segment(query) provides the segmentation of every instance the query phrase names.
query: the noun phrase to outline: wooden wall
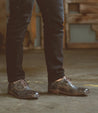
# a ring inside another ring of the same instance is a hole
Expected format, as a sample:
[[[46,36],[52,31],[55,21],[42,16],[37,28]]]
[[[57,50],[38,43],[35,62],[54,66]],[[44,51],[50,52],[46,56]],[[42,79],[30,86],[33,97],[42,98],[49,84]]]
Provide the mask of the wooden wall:
[[[66,0],[65,5],[65,16],[66,20],[65,18],[66,29],[65,31],[67,35],[66,36],[66,43],[68,46],[66,47],[71,48],[98,48],[98,44],[96,43],[82,43],[78,44],[80,43],[77,44],[73,43],[75,44],[70,44],[70,30],[69,25],[74,24],[82,24],[80,25],[85,24],[85,25],[87,24],[91,25],[91,29],[95,32],[96,32],[96,40],[98,40],[98,0]],[[76,11],[78,13],[71,14],[70,12],[72,11]]]
[[[6,28],[7,26],[6,27],[7,23],[7,17],[9,16],[8,5],[8,1],[6,0],[0,0],[0,50],[3,49],[5,49],[6,37]],[[30,24],[28,26],[24,41],[24,49],[27,49],[34,48],[34,43],[36,36],[36,16],[37,16],[36,12],[35,8],[36,10],[36,5],[34,5],[33,12],[32,11],[32,16]]]
[[[64,48],[70,48],[70,30],[69,25],[72,24],[89,24],[91,25],[91,29],[96,33],[96,40],[98,40],[98,0],[64,0],[65,15],[64,30]],[[34,48],[35,41],[37,36],[37,26],[36,28],[37,19],[35,18],[39,17],[41,21],[40,33],[41,42],[40,43],[40,48],[43,48],[43,31],[42,27],[43,25],[42,21],[41,14],[40,12],[36,12],[36,5],[34,5],[34,9],[32,15],[31,22],[28,27],[25,37],[24,44],[24,49]],[[7,3],[6,0],[0,0],[0,49],[1,47],[4,48],[5,46],[6,29],[7,13],[6,7]],[[77,47],[77,45],[81,48],[81,47],[92,48],[98,48],[98,44],[97,43],[91,44],[93,43],[89,44],[85,45],[86,44],[79,44],[79,43],[77,44],[73,44],[76,49]],[[79,12],[76,14],[70,14],[70,11],[74,11]]]
[[[0,48],[4,48],[5,46],[5,42],[6,28],[6,18],[7,14],[6,9],[6,0],[0,0]]]

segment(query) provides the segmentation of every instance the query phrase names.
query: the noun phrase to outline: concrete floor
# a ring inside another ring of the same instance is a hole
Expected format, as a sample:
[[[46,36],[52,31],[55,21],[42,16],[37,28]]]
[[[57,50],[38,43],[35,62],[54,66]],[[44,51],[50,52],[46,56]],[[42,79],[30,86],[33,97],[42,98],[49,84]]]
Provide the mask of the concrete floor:
[[[6,68],[5,55],[3,54],[0,55],[0,113],[47,113],[98,113],[98,50],[92,50],[88,49],[90,50],[69,50],[65,51],[64,49],[64,66],[66,75],[70,77],[75,85],[77,85],[89,88],[91,93],[86,97],[77,97],[65,96],[51,95],[47,94],[47,75],[44,57],[44,55],[42,50],[31,50],[27,52],[24,53],[24,61],[23,66],[26,73],[26,78],[32,88],[40,92],[40,98],[37,100],[25,100],[13,98],[13,97],[7,94],[7,84]]]

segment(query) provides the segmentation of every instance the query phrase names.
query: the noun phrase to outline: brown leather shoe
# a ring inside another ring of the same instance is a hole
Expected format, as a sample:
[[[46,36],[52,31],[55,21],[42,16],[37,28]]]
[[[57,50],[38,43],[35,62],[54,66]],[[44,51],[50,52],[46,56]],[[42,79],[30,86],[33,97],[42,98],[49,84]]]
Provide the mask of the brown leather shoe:
[[[33,91],[28,85],[26,81],[24,80],[17,80],[19,81],[11,82],[9,83],[8,88],[8,92],[9,94],[21,99],[38,99],[39,95],[38,92]]]
[[[64,76],[63,78],[59,79],[52,83],[48,89],[48,92],[54,94],[62,94],[72,96],[87,96],[89,92],[89,89],[85,88],[77,87],[72,84],[69,79],[68,79]]]

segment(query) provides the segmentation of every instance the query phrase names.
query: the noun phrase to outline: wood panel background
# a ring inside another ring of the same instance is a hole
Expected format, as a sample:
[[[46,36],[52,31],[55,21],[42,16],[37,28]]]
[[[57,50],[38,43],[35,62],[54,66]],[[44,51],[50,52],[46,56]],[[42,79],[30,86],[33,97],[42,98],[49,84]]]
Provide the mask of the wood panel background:
[[[8,4],[7,0],[0,0],[0,50],[3,49],[5,49],[6,37],[6,33],[7,23],[7,19],[9,15],[10,11],[9,13],[7,6],[8,8]],[[36,6],[34,3],[34,8],[33,9],[31,21],[29,25],[28,26],[24,41],[23,46],[24,44],[24,49],[27,49],[34,48],[34,43],[36,36],[36,18],[39,14],[36,13]]]
[[[70,41],[70,27],[68,27],[72,24],[90,24],[91,26],[91,28],[94,32],[95,30],[96,36],[96,40],[98,40],[98,0],[64,0],[66,1],[65,4],[65,16],[66,20],[65,18],[66,24],[65,22],[66,26],[66,31],[65,29],[66,35],[66,43],[68,48],[98,48],[98,44],[97,42],[95,43],[75,43],[71,44]],[[78,13],[73,14],[69,13],[72,11],[76,11]]]
[[[7,16],[6,7],[6,0],[0,0],[0,46],[1,50],[3,48],[5,48],[5,43],[6,29],[6,14]]]
[[[89,47],[94,48],[98,48],[98,44],[96,43],[86,44],[80,43],[82,44],[77,43],[79,44],[74,43],[76,44],[70,44],[70,29],[69,25],[72,24],[90,24],[91,26],[91,28],[94,32],[95,30],[96,36],[96,40],[98,40],[98,0],[64,0],[65,19],[64,26],[64,48],[91,48]],[[32,15],[31,22],[28,27],[25,38],[24,43],[24,47],[25,49],[34,48],[34,44],[36,36],[36,17],[39,16],[41,18],[41,13],[36,13],[35,8],[36,10],[36,6],[35,4]],[[7,15],[8,15],[6,9],[6,0],[0,0],[0,48],[4,48],[5,46],[6,29],[6,25]],[[41,45],[40,44],[41,48],[45,47],[43,45],[43,30],[42,28],[43,24],[41,19]],[[70,11],[74,11],[78,13],[75,14],[71,14]]]

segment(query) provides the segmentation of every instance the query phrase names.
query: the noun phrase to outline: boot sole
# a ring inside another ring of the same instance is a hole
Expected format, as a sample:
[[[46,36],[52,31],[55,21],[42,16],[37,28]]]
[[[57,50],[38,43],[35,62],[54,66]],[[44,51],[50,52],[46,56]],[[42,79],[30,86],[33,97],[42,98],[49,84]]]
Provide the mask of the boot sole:
[[[89,92],[88,90],[86,93],[82,94],[69,94],[71,93],[61,91],[56,89],[57,90],[52,89],[54,90],[50,89],[47,91],[51,94],[61,95],[74,96],[88,96]]]
[[[31,96],[33,97],[29,96],[31,97],[20,97],[16,94],[11,91],[8,91],[8,94],[20,99],[38,99],[39,97],[39,95],[35,97]]]

